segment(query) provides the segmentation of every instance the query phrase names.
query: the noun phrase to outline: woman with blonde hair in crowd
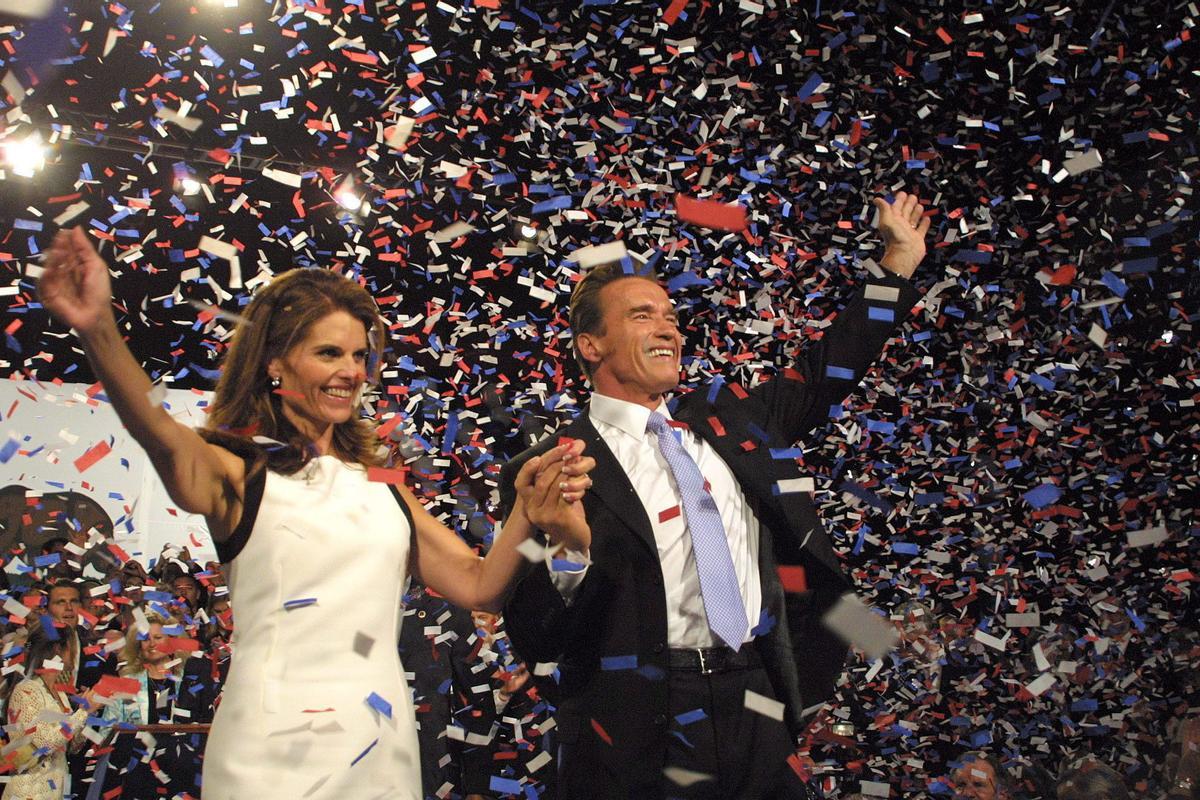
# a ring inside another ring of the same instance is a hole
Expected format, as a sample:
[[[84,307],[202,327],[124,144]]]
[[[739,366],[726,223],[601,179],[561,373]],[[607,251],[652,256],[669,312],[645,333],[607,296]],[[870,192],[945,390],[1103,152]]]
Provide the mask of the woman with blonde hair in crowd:
[[[545,551],[531,539],[539,529],[554,544],[586,552],[591,534],[580,504],[594,460],[582,456],[582,442],[564,443],[524,467],[517,478],[518,503],[484,559],[423,507],[403,483],[401,469],[385,470],[376,425],[362,416],[362,390],[378,378],[387,331],[372,297],[356,282],[324,269],[291,269],[260,288],[244,310],[227,351],[204,432],[177,423],[153,396],[151,382],[129,350],[114,317],[109,270],[81,229],[60,232],[46,255],[39,290],[44,307],[75,331],[108,399],[155,466],[177,508],[204,516],[224,566],[237,615],[232,664],[204,755],[204,800],[274,797],[337,798],[382,797],[415,800],[422,795],[414,709],[395,646],[403,587],[409,572],[460,608],[497,610],[529,561],[522,552]]]
[[[182,669],[182,660],[168,644],[173,637],[166,631],[174,622],[154,612],[146,612],[144,622],[139,621],[129,627],[121,654],[120,676],[138,681],[138,690],[110,700],[104,707],[103,718],[114,724],[116,735],[111,753],[101,759],[97,767],[95,780],[103,785],[103,795],[108,796],[118,785],[123,788],[121,796],[132,798],[151,798],[157,796],[160,783],[145,754],[153,746],[153,761],[160,772],[171,776],[175,752],[173,737],[164,736],[161,726],[170,725]],[[150,737],[136,735],[138,730],[154,731]]]
[[[85,724],[94,695],[91,689],[73,698],[80,706],[72,710],[70,678],[65,660],[68,653],[67,639],[50,633],[52,629],[35,621],[30,627],[25,647],[26,677],[14,688],[8,704],[7,715],[10,744],[4,748],[3,763],[15,771],[4,790],[2,800],[62,800],[67,789],[68,778],[67,751]]]

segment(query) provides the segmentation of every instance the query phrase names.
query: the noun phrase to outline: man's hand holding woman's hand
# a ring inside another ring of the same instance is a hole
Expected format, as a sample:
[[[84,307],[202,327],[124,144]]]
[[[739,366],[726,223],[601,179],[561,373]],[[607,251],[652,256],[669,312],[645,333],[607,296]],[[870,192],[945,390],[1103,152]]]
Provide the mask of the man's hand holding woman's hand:
[[[588,474],[595,466],[595,459],[582,455],[584,443],[578,440],[556,446],[545,454],[530,459],[519,472],[515,484],[518,494],[517,511],[524,514],[531,525],[546,532],[554,543],[564,545],[572,550],[585,551],[590,545],[590,528],[587,523],[581,499],[593,482]]]

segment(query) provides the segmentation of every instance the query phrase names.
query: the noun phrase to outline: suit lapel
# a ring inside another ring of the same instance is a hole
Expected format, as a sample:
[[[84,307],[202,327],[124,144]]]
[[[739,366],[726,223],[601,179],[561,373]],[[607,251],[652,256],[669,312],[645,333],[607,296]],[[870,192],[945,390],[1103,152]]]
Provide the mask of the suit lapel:
[[[596,466],[592,472],[593,484],[584,497],[585,507],[589,505],[589,501],[603,503],[614,517],[623,523],[655,553],[657,548],[650,519],[626,473],[610,449],[592,424],[585,409],[565,431],[567,435],[584,440],[586,447],[584,453],[596,459]],[[589,513],[589,519],[595,516]]]

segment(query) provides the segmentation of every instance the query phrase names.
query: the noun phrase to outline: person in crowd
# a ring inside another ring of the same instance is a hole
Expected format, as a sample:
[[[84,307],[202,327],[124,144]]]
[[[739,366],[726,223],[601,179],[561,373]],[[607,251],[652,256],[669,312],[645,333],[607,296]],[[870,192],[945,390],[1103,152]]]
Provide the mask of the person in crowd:
[[[1192,716],[1180,720],[1175,732],[1173,749],[1168,759],[1170,769],[1167,780],[1167,800],[1200,800],[1200,716]]]
[[[151,726],[171,725],[183,664],[170,645],[171,638],[166,629],[173,622],[151,611],[145,614],[144,627],[136,624],[128,630],[121,656],[120,676],[138,681],[137,692],[111,701],[104,706],[103,718],[115,725],[115,736],[106,767],[97,767],[96,781],[103,784],[105,796],[121,787],[121,797],[152,798],[159,794],[159,787],[172,788],[171,776],[176,773],[176,736]],[[150,728],[139,732],[137,728]]]
[[[1056,800],[1130,800],[1130,794],[1121,775],[1110,767],[1093,759],[1089,759],[1071,768],[1060,779],[1056,788]]]
[[[479,656],[483,642],[476,634],[471,613],[450,604],[421,586],[411,586],[405,597],[405,609],[399,644],[401,659],[410,674],[418,724],[423,792],[427,799],[451,791],[467,797],[477,797],[488,791],[490,759],[489,745],[492,739],[496,710],[488,676],[491,666]]]
[[[1009,800],[1010,796],[1007,772],[997,758],[984,753],[974,752],[965,755],[960,759],[952,775],[952,784],[955,800]]]
[[[506,608],[507,630],[528,662],[559,662],[562,695],[557,715],[560,796],[565,798],[754,797],[802,795],[787,761],[805,725],[803,710],[829,699],[848,649],[818,621],[849,587],[793,459],[772,458],[772,452],[791,448],[852,391],[920,296],[908,280],[925,256],[929,220],[916,196],[900,192],[892,203],[876,200],[885,246],[880,277],[874,277],[793,367],[749,390],[720,381],[667,403],[679,383],[683,340],[675,305],[652,276],[630,274],[617,264],[595,266],[575,287],[569,307],[574,352],[593,389],[590,401],[577,419],[506,465],[501,480],[502,504],[512,507],[517,472],[529,458],[548,451],[562,436],[584,440],[597,462],[595,487],[583,500],[593,537],[590,550],[565,553],[570,570],[535,569],[522,581]],[[807,591],[784,592],[775,559],[806,574]],[[663,771],[699,778],[669,786]]]
[[[593,462],[577,443],[565,444],[529,461],[516,480],[518,498],[501,535],[483,559],[428,512],[384,463],[374,426],[360,415],[362,391],[379,373],[386,331],[372,297],[354,281],[324,269],[293,269],[278,276],[252,298],[228,348],[204,432],[175,421],[151,396],[151,382],[125,343],[114,318],[109,268],[80,228],[60,232],[45,255],[39,291],[44,307],[74,330],[115,411],[149,457],[177,508],[203,516],[223,562],[238,615],[233,661],[207,744],[203,780],[206,800],[268,796],[335,798],[356,795],[366,784],[383,797],[414,798],[420,794],[419,758],[412,704],[394,646],[402,588],[409,571],[461,608],[498,608],[527,561],[517,549],[538,528],[565,545],[587,548],[591,534],[579,504]]]
[[[60,800],[67,794],[69,779],[66,750],[83,739],[79,735],[85,724],[96,695],[90,690],[74,695],[69,667],[70,641],[51,625],[34,624],[30,626],[25,648],[27,666],[24,679],[14,689],[8,703],[7,716],[10,737],[8,765],[15,770],[2,795],[5,800]]]

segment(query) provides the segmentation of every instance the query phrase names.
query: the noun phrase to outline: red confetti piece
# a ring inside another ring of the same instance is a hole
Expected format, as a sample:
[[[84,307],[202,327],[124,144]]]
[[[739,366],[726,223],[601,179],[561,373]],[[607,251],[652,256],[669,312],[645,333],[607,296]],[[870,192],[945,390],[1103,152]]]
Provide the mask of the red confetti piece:
[[[185,652],[189,653],[202,650],[203,648],[198,640],[182,637],[169,637],[157,648],[166,653]]]
[[[123,678],[112,675],[103,675],[95,686],[95,693],[104,697],[111,697],[118,694],[131,695],[137,695],[140,690],[140,682],[135,678]]]
[[[687,5],[687,0],[672,0],[671,5],[663,12],[663,21],[668,25],[670,25],[677,21],[677,20]]]
[[[802,566],[796,565],[781,565],[777,567],[777,572],[785,592],[792,593],[802,593],[808,590],[805,570]]]
[[[85,471],[111,452],[111,448],[107,441],[101,441],[87,451],[73,462],[77,471],[81,472]]]
[[[367,477],[368,481],[385,483],[395,485],[403,485],[405,481],[405,469],[393,469],[378,467],[369,467],[367,471]]]
[[[681,515],[681,509],[678,504],[660,512],[658,518],[659,523],[664,523],[672,519]]]
[[[717,436],[723,436],[726,434],[726,430],[720,420],[716,416],[712,416],[707,419],[710,426]]]
[[[1076,266],[1071,264],[1067,264],[1053,271],[1043,270],[1044,273],[1049,275],[1050,284],[1058,285],[1068,285],[1075,279],[1077,272]]]
[[[681,194],[676,194],[676,212],[681,220],[712,229],[728,231],[743,231],[747,226],[746,210],[742,205],[721,203],[715,201],[694,199]]]
[[[609,734],[604,729],[595,719],[590,719],[591,725],[594,730],[606,744],[612,746],[612,740]]]

